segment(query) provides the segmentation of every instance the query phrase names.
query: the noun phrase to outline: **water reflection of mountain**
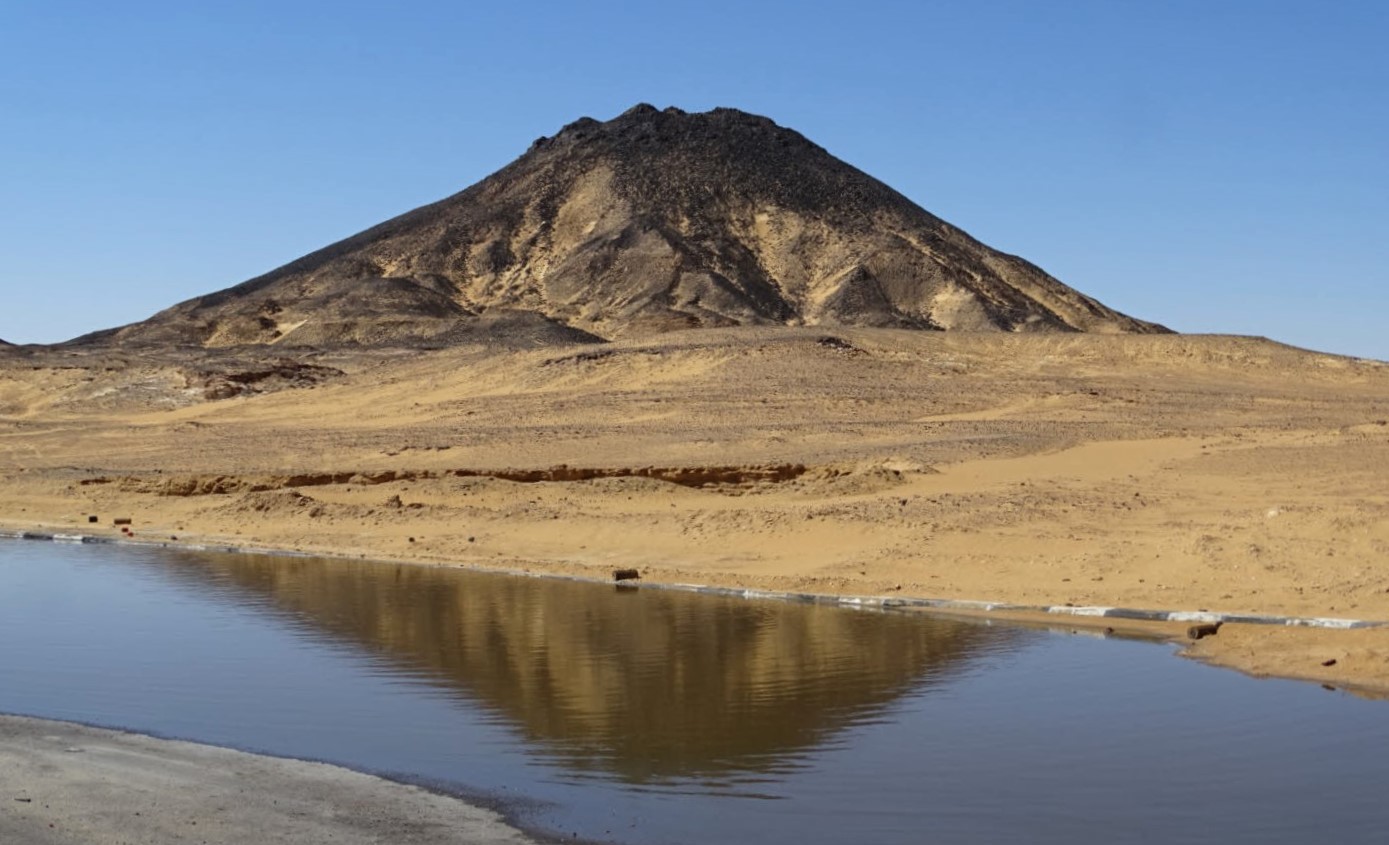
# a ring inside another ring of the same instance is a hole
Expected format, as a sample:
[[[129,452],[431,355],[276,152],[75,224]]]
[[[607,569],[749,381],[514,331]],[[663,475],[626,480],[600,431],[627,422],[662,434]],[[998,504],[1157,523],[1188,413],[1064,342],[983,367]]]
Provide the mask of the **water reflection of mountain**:
[[[423,670],[505,719],[572,767],[599,769],[625,779],[735,776],[774,770],[848,726],[869,719],[910,689],[933,682],[981,652],[1008,645],[1020,632],[904,615],[862,613],[789,603],[743,601],[656,590],[625,591],[574,582],[486,575],[434,568],[264,556],[181,553],[173,557],[179,572],[231,587],[339,639],[350,640],[407,667]]]

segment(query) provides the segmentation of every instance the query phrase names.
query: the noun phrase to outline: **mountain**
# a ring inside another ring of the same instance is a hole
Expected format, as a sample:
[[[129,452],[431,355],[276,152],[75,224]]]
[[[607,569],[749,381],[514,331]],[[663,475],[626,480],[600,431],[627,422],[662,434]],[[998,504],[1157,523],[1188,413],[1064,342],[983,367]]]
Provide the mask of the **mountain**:
[[[995,251],[803,137],[765,118],[726,108],[695,114],[640,105],[605,123],[584,117],[534,144],[512,164],[447,199],[414,210],[229,289],[180,303],[142,322],[87,336],[76,341],[221,346],[275,343],[321,345],[426,340],[445,343],[470,339],[532,343],[605,339],[696,327],[742,325],[834,325],[1006,331],[1164,332],[1168,330],[1109,309],[1019,258]]]

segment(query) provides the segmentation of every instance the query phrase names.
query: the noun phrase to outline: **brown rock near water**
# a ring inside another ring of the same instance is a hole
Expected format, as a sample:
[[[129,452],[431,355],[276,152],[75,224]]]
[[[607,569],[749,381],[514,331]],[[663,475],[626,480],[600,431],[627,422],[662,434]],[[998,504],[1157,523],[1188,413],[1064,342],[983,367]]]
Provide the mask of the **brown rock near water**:
[[[142,322],[80,338],[79,342],[229,346],[248,344],[314,345],[422,341],[447,344],[478,339],[523,346],[647,335],[674,329],[759,325],[810,325],[1006,331],[1164,332],[1161,326],[1127,317],[1066,286],[1034,265],[986,246],[800,135],[765,118],[726,108],[699,114],[640,105],[605,123],[585,117],[536,142],[517,161],[454,196],[412,211],[229,289],[183,302]]]

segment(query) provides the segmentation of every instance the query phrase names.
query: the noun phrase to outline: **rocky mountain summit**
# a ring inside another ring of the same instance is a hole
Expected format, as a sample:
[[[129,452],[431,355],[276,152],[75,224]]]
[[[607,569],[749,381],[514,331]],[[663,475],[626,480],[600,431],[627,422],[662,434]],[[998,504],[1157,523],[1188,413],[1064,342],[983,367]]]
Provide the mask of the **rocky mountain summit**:
[[[142,322],[80,338],[75,343],[235,346],[249,344],[315,345],[478,341],[527,345],[638,336],[685,328],[748,325],[870,326],[933,330],[1163,332],[1163,327],[1126,316],[1068,287],[1023,259],[991,249],[798,134],[765,118],[726,108],[698,114],[640,105],[605,123],[585,117],[542,139],[510,165],[456,195],[414,210],[229,289],[180,303]]]

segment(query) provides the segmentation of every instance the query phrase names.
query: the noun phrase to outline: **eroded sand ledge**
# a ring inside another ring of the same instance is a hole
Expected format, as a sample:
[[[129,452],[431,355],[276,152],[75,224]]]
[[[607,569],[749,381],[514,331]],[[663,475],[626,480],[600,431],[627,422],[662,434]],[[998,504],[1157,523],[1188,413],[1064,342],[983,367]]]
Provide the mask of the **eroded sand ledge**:
[[[284,842],[309,843],[466,843],[482,845],[518,845],[535,842],[507,824],[494,812],[442,795],[328,765],[253,755],[221,748],[29,718],[0,715],[0,841],[30,845],[102,845],[125,842],[162,843],[189,842],[211,843]]]
[[[974,335],[866,330],[747,329],[692,332],[574,352],[455,349],[416,355],[365,353],[331,360],[343,376],[317,386],[211,401],[188,389],[176,363],[134,356],[123,362],[10,360],[0,372],[0,525],[120,537],[112,517],[130,517],[137,539],[270,547],[352,557],[602,577],[617,567],[637,567],[648,580],[814,593],[990,600],[1026,605],[1088,605],[1389,621],[1389,367],[1245,338]],[[1229,624],[1194,647],[1196,656],[1246,670],[1389,691],[1389,629],[1340,631]]]

